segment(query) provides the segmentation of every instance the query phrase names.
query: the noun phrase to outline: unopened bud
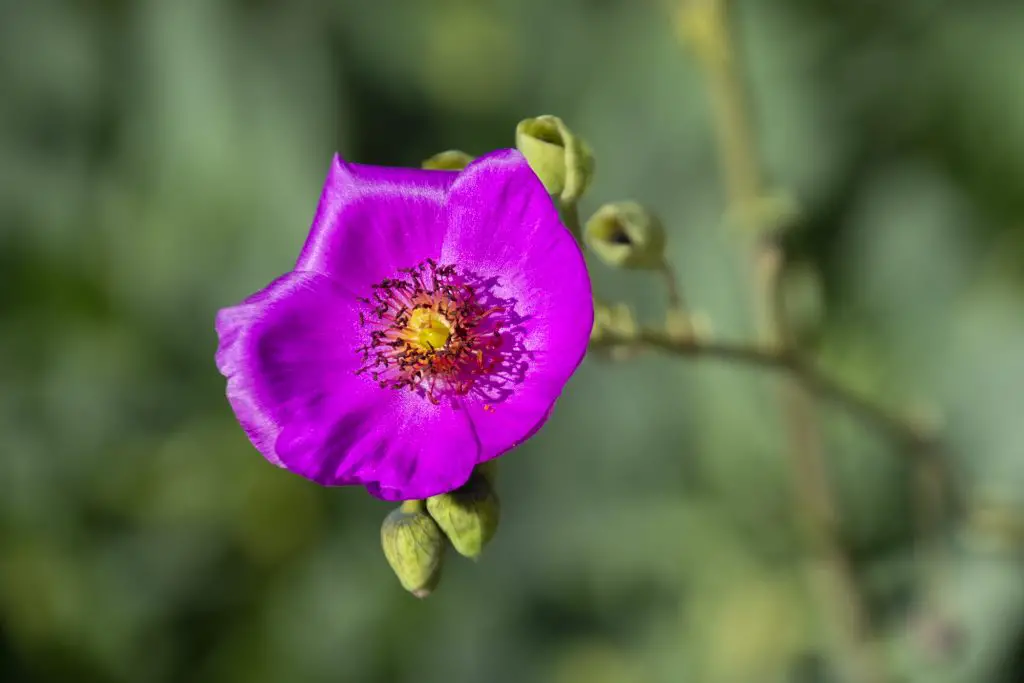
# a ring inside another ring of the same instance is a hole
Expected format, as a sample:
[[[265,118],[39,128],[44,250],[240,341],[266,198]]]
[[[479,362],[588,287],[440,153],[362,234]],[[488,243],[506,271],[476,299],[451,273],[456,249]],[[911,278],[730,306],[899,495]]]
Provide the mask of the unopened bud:
[[[443,533],[433,519],[424,511],[420,501],[408,501],[388,515],[382,524],[381,535],[382,546],[385,557],[404,588],[418,598],[425,598],[433,591],[440,579],[446,543]]]
[[[584,236],[587,246],[609,265],[622,268],[661,269],[664,263],[665,233],[661,221],[637,202],[624,201],[606,204],[597,210],[588,221],[584,230]]]
[[[422,162],[421,167],[427,170],[462,170],[474,160],[474,157],[464,152],[457,150],[447,150],[434,155]]]
[[[427,498],[427,510],[440,527],[458,553],[470,559],[477,559],[485,546],[495,534],[500,519],[500,505],[491,482],[482,474],[476,471],[464,486],[452,492]]]
[[[594,158],[589,146],[569,129],[559,117],[549,115],[521,120],[516,129],[516,147],[524,156],[549,193],[564,204],[572,204],[579,200],[589,186],[594,170]]]

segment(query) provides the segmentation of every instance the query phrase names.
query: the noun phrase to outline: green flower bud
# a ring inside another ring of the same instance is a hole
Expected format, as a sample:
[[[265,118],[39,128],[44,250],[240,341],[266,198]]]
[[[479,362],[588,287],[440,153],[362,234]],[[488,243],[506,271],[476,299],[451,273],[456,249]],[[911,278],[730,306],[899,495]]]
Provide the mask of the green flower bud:
[[[485,545],[493,538],[498,526],[500,515],[500,505],[492,485],[485,475],[477,471],[464,486],[452,492],[432,497],[427,499],[427,510],[447,536],[455,550],[465,557],[475,560],[479,557]]]
[[[633,200],[606,204],[597,210],[588,221],[584,229],[584,237],[587,244],[603,261],[615,267],[626,268],[659,269],[664,266],[665,232],[660,220]]]
[[[464,152],[457,150],[448,150],[436,154],[427,159],[422,162],[421,167],[427,170],[461,170],[474,160],[474,157]]]
[[[431,517],[423,511],[422,501],[408,501],[399,508],[392,511],[384,520],[381,530],[381,538],[384,555],[404,588],[418,598],[426,598],[439,583],[446,544],[444,535]]]
[[[545,115],[521,120],[516,129],[516,147],[524,156],[549,193],[565,204],[574,203],[583,195],[590,183],[594,170],[594,158],[589,146],[580,138],[574,135],[561,119],[555,116]]]

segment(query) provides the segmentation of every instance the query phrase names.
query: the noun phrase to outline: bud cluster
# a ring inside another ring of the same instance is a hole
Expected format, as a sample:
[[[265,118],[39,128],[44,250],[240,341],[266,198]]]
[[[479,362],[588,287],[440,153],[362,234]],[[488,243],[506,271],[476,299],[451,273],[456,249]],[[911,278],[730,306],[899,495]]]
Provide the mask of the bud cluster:
[[[430,595],[440,580],[445,553],[450,545],[461,555],[475,561],[480,557],[485,546],[495,535],[500,517],[500,504],[494,489],[494,471],[492,463],[486,463],[476,469],[466,484],[451,492],[431,497],[423,501],[407,501],[385,518],[381,530],[382,545],[385,557],[404,588],[416,597],[424,598]]]

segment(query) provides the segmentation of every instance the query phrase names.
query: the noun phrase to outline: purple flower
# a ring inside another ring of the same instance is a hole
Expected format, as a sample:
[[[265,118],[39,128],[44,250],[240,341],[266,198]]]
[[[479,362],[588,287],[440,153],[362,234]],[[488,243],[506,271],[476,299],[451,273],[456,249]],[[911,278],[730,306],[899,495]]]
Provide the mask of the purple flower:
[[[477,464],[499,456],[531,437],[547,419],[561,390],[584,356],[593,320],[590,284],[582,255],[537,177],[517,150],[500,150],[479,159],[460,172],[374,167],[333,161],[308,238],[294,269],[236,306],[220,310],[215,323],[220,342],[216,358],[234,412],[255,447],[271,462],[325,486],[363,484],[371,494],[386,500],[418,499],[450,491],[464,484]]]

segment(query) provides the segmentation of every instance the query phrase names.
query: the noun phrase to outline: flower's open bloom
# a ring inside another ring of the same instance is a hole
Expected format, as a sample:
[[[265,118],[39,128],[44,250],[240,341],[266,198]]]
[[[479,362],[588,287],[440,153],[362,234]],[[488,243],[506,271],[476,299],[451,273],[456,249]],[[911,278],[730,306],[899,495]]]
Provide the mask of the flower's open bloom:
[[[459,172],[373,167],[333,161],[309,236],[294,269],[238,305],[219,311],[217,366],[228,380],[227,398],[253,444],[269,461],[323,485],[363,484],[376,497],[391,500],[416,499],[451,491],[467,481],[475,465],[503,454],[533,435],[547,418],[560,392],[583,358],[594,318],[590,286],[582,255],[539,180],[519,152],[504,149],[481,158]]]

